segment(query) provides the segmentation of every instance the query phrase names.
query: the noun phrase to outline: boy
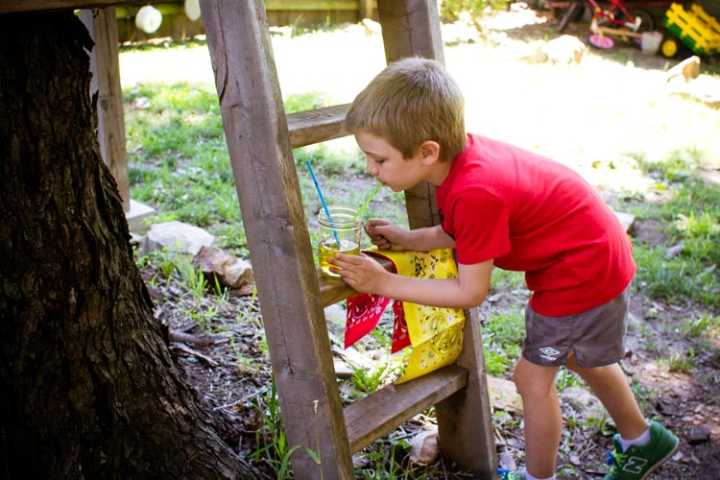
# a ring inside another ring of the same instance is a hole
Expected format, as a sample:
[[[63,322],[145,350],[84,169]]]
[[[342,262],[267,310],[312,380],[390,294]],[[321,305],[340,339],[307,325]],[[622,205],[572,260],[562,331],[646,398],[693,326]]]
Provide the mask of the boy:
[[[370,221],[365,228],[373,243],[382,249],[427,251],[436,248],[455,248],[459,274],[455,280],[423,280],[389,273],[368,257],[339,255],[333,262],[344,280],[356,290],[427,305],[470,308],[479,305],[487,296],[493,267],[525,272],[527,286],[533,292],[526,310],[526,335],[522,357],[515,366],[514,379],[523,401],[526,444],[526,470],[502,474],[505,479],[553,479],[561,432],[561,415],[554,379],[561,364],[575,371],[590,385],[616,423],[619,433],[614,437],[613,464],[605,479],[643,479],[674,453],[679,440],[657,422],[646,422],[617,362],[624,356],[623,340],[629,287],[635,271],[630,242],[615,216],[584,180],[571,170],[546,158],[503,143],[465,133],[462,94],[442,66],[431,60],[410,57],[388,66],[356,97],[346,117],[346,125],[367,157],[367,172],[395,191],[403,191],[425,181],[435,186],[442,224],[410,231],[381,220]]]

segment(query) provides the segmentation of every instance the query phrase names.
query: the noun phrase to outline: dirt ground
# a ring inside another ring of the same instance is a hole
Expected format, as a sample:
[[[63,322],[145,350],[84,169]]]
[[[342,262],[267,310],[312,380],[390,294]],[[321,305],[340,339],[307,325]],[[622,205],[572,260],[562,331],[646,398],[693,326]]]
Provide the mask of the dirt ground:
[[[664,75],[672,63],[655,56],[645,56],[633,45],[607,52],[588,50],[580,64],[535,63],[519,60],[558,36],[545,15],[522,9],[500,15],[487,23],[486,38],[446,46],[446,63],[467,95],[469,129],[546,153],[583,173],[609,199],[622,194],[646,195],[650,179],[639,174],[636,166],[627,160],[630,153],[642,152],[648,159],[690,145],[705,152],[710,170],[720,167],[720,112],[702,102],[672,93]],[[631,301],[632,320],[628,339],[629,351],[624,367],[631,378],[648,390],[646,413],[661,420],[681,437],[681,446],[671,462],[656,473],[654,479],[720,480],[720,344],[708,351],[683,336],[680,326],[697,308],[691,304],[668,305],[635,292]],[[205,405],[215,413],[221,433],[240,452],[247,455],[257,447],[256,433],[263,420],[256,405],[270,384],[269,357],[261,341],[262,327],[258,305],[251,297],[232,297],[221,303],[212,295],[200,300],[189,297],[171,282],[161,282],[150,289],[156,305],[156,317],[176,331],[204,339],[172,342],[177,361]],[[334,103],[347,102],[384,64],[380,35],[357,25],[295,38],[276,34],[273,39],[284,94],[321,91]],[[205,46],[169,52],[124,52],[120,58],[124,89],[144,81],[194,81],[204,88],[215,88]],[[611,439],[596,429],[578,431],[561,453],[560,465],[573,465],[577,472],[560,478],[598,479],[607,471],[603,461]],[[668,373],[658,361],[673,352],[685,352],[694,345],[696,349],[692,373]],[[518,421],[513,429],[498,431],[498,450],[510,452],[522,463],[522,435]],[[659,224],[638,222],[632,234],[641,241],[654,245],[665,241]],[[213,308],[209,334],[203,334],[189,311],[204,311]],[[445,466],[427,470],[427,478],[470,478]],[[520,308],[522,300],[508,294],[505,301],[482,309]],[[715,92],[720,92],[720,77],[704,73],[698,80]],[[568,32],[584,39],[588,25],[572,25]],[[152,267],[144,267],[143,274],[147,281],[156,273]],[[335,142],[336,148],[347,148],[346,140]],[[340,76],[329,69],[333,64]]]

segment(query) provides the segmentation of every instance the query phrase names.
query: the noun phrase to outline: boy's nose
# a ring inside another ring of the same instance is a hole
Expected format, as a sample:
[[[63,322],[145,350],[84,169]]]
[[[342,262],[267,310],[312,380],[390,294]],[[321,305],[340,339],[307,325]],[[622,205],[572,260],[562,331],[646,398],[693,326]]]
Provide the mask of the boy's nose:
[[[376,177],[378,172],[376,167],[371,160],[368,160],[367,163],[367,170],[370,175],[374,177]]]

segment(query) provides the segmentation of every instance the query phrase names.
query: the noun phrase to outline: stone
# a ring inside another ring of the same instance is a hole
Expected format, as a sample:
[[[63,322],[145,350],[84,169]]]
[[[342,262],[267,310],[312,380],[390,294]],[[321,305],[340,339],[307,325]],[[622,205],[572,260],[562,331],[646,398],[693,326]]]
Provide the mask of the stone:
[[[497,409],[519,413],[523,411],[522,402],[521,398],[517,391],[515,384],[511,381],[491,376],[487,376],[489,395],[492,406]]]
[[[710,440],[710,430],[702,426],[697,426],[692,428],[691,428],[687,435],[687,440],[690,445],[695,445],[707,442]]]
[[[251,264],[247,261],[229,254],[221,249],[210,246],[202,246],[193,259],[193,266],[200,270],[207,277],[211,287],[214,286],[214,278],[218,277],[221,283],[231,289],[238,289],[253,283],[253,273]]]
[[[206,231],[198,227],[178,221],[172,221],[163,223],[153,224],[147,234],[142,249],[144,254],[163,248],[173,250],[179,253],[187,253],[195,256],[203,246],[209,246],[214,243],[215,237]]]
[[[589,391],[584,388],[575,386],[567,388],[560,393],[560,398],[567,403],[579,414],[586,419],[604,419],[609,418],[601,402]]]
[[[438,431],[433,429],[434,430],[423,430],[409,441],[411,448],[409,456],[411,463],[424,466],[433,464],[439,457]]]
[[[631,230],[635,221],[635,216],[629,213],[623,212],[618,212],[616,211],[614,212],[624,229],[624,231],[629,233]]]
[[[567,35],[563,35],[546,43],[542,50],[551,62],[560,64],[581,63],[584,54],[587,50],[587,46],[575,36]]]

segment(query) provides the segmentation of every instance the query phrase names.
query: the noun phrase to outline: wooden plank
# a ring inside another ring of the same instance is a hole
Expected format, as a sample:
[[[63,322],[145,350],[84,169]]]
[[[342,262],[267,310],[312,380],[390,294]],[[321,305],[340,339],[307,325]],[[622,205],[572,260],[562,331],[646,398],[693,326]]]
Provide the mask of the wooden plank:
[[[92,74],[90,89],[90,95],[98,95],[97,107],[98,121],[98,140],[103,160],[111,171],[117,184],[125,213],[130,210],[129,184],[127,160],[126,140],[119,64],[118,31],[115,8],[109,7],[104,9],[84,10],[80,11],[80,18],[87,28],[95,43],[94,47],[90,53],[90,67]]]
[[[201,0],[201,8],[219,97],[224,128],[241,208],[275,379],[277,384],[289,447],[302,446],[292,456],[294,477],[298,479],[353,479],[352,462],[324,316],[319,299],[319,288],[288,131],[262,0]],[[319,465],[305,450],[313,450],[321,460]]]
[[[266,11],[274,11],[278,10],[295,11],[326,10],[358,10],[358,0],[265,0]]]
[[[387,63],[411,56],[420,56],[444,62],[443,51],[438,13],[435,2],[428,0],[378,0],[378,14],[382,29]],[[435,188],[427,182],[406,191],[405,196],[410,228],[418,228],[434,225],[440,222],[435,201]]]
[[[490,403],[486,382],[480,330],[475,311],[467,311],[463,351],[457,365],[465,367],[469,374],[468,387],[437,406],[441,449],[445,455],[464,467],[487,479],[493,478],[496,462]],[[437,6],[435,0],[378,0],[378,9],[388,63],[405,57],[418,55],[444,62]],[[427,183],[405,192],[409,223],[412,228],[434,225],[440,222],[435,199],[434,188]]]
[[[294,113],[287,116],[291,146],[295,148],[317,143],[348,135],[343,124],[349,104],[334,106],[308,111]]]
[[[330,277],[322,275],[318,271],[320,286],[320,301],[322,306],[325,307],[339,302],[349,297],[357,292],[346,284],[342,279]],[[389,260],[372,257],[376,260],[387,270],[393,270],[393,265]]]
[[[168,0],[136,0],[2,0],[0,3],[0,14],[7,13],[49,10],[62,9],[82,9],[103,8],[120,5],[132,5],[141,6],[151,4],[166,3]]]
[[[436,405],[439,433],[439,440],[441,451],[463,468],[473,472],[481,479],[494,480],[497,462],[492,421],[492,406],[489,398],[483,351],[482,335],[477,310],[473,309],[466,312],[463,349],[457,364],[468,371],[467,387]]]
[[[361,20],[367,18],[371,19],[375,17],[377,0],[359,0],[359,19]]]
[[[404,384],[398,385],[390,385],[358,401],[345,408],[345,418],[352,451],[356,452],[367,446],[374,440],[391,432],[399,425],[431,406],[463,389],[467,380],[467,373],[463,368],[456,366],[449,366]]]

